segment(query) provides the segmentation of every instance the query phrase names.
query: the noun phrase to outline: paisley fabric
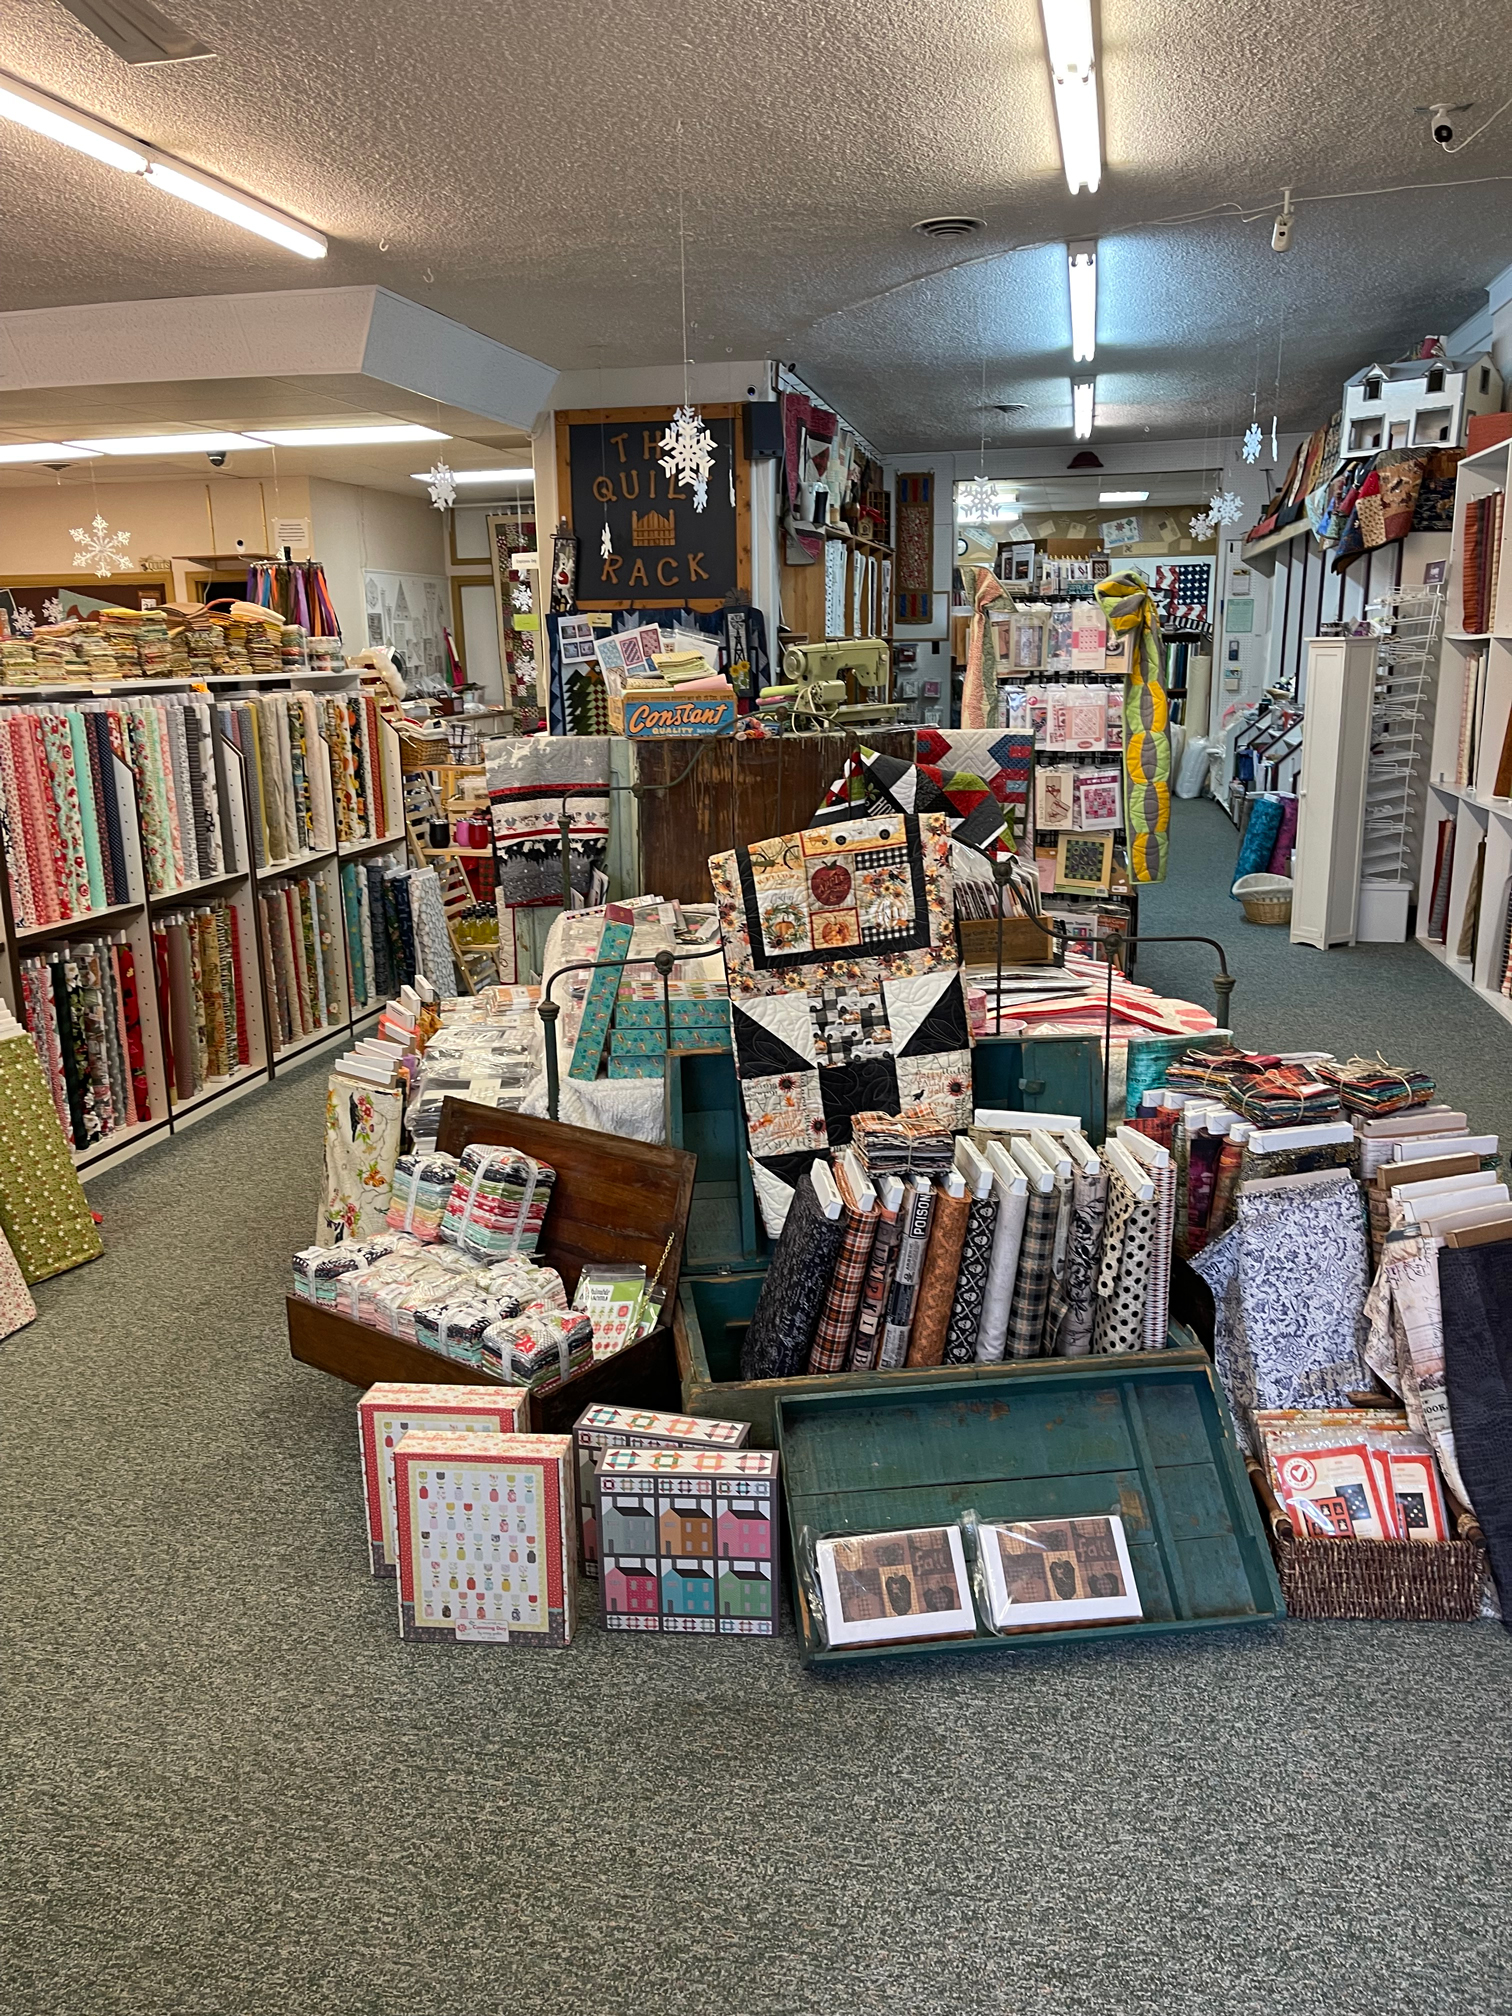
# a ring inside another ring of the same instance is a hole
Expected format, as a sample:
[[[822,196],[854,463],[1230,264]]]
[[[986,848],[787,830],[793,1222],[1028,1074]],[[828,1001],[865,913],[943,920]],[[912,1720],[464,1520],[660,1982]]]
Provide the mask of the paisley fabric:
[[[1323,1171],[1243,1184],[1235,1224],[1189,1263],[1213,1292],[1216,1309],[1215,1365],[1227,1392],[1243,1447],[1254,1449],[1252,1418],[1254,1408],[1346,1406],[1349,1393],[1370,1383],[1363,1353],[1367,1334],[1365,1303],[1369,1278],[1365,1217],[1358,1187],[1346,1171]]]

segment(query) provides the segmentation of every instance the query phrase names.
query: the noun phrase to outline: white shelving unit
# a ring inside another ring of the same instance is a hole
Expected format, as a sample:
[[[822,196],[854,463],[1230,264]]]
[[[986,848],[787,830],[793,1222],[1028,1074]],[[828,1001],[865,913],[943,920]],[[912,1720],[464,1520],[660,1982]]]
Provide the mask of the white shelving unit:
[[[1377,639],[1314,638],[1308,645],[1307,710],[1304,716],[1296,841],[1292,869],[1294,886],[1290,940],[1325,949],[1338,944],[1356,943],[1366,784],[1376,671]]]
[[[1512,1000],[1501,993],[1504,928],[1512,882],[1512,798],[1493,795],[1496,775],[1512,709],[1512,576],[1507,549],[1512,540],[1512,525],[1504,514],[1498,603],[1488,632],[1466,633],[1462,624],[1465,507],[1469,501],[1509,487],[1512,444],[1503,442],[1463,460],[1459,466],[1446,598],[1445,631],[1429,758],[1418,912],[1418,943],[1511,1022]],[[1441,825],[1452,828],[1454,847],[1443,941],[1430,937]],[[1480,926],[1471,957],[1459,952],[1482,842],[1484,846],[1480,892]],[[1462,767],[1461,759],[1467,690],[1475,705],[1473,762]]]

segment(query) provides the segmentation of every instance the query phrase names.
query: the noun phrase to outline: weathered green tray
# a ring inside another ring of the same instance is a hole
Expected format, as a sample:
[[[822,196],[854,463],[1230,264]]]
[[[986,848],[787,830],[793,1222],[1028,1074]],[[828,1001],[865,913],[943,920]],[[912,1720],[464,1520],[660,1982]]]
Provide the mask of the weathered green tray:
[[[897,1387],[781,1394],[774,1403],[794,1563],[805,1558],[801,1539],[956,1521],[969,1508],[987,1519],[1027,1519],[1115,1514],[1122,1517],[1144,1612],[1142,1621],[1003,1636],[986,1633],[940,1645],[825,1648],[799,1575],[794,1597],[805,1661],[816,1664],[960,1649],[1020,1652],[1080,1640],[1269,1623],[1285,1614],[1280,1587],[1223,1395],[1202,1351],[1173,1351],[1072,1361],[1036,1361],[980,1370],[967,1387],[951,1376]]]

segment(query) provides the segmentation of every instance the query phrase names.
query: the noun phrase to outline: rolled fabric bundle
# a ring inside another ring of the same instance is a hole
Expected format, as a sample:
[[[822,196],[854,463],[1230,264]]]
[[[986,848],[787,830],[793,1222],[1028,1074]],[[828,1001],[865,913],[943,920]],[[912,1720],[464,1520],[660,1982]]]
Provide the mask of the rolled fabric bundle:
[[[1253,800],[1243,838],[1241,842],[1233,880],[1237,881],[1245,875],[1267,871],[1281,830],[1283,811],[1281,799],[1262,795]]]

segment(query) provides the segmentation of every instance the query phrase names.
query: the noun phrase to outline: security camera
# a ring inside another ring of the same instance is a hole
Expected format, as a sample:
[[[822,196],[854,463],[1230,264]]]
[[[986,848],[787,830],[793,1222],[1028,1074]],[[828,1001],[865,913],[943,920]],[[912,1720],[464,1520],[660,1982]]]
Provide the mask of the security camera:
[[[1432,136],[1435,142],[1441,146],[1448,147],[1454,140],[1454,129],[1451,116],[1454,108],[1446,106],[1435,106],[1430,109],[1430,117]]]
[[[1274,221],[1272,236],[1272,250],[1278,253],[1285,253],[1289,248],[1292,234],[1293,214],[1288,210],[1278,215]]]
[[[223,450],[207,451],[207,458],[211,466],[218,469],[223,467],[227,460],[227,451]]]

